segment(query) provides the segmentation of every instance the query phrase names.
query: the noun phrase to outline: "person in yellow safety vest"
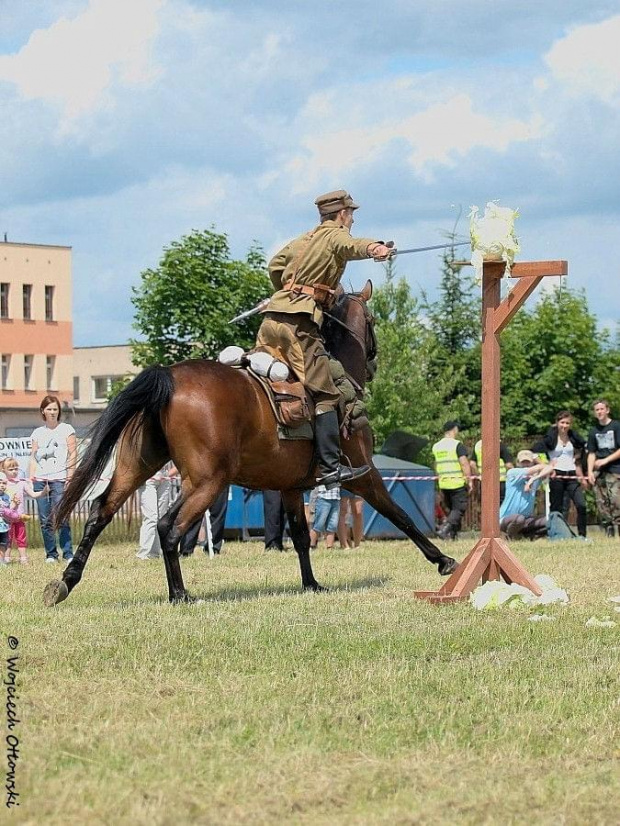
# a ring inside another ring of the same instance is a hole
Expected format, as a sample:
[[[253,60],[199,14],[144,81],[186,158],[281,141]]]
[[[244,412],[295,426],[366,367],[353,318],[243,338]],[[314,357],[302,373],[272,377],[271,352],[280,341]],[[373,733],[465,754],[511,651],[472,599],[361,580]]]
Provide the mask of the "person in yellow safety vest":
[[[468,499],[468,492],[472,487],[472,476],[466,448],[458,438],[460,423],[455,420],[449,420],[443,425],[444,437],[432,446],[438,478],[438,483],[444,508],[448,514],[446,522],[437,530],[437,535],[443,539],[455,539],[461,527],[462,518],[466,511]]]
[[[500,440],[500,457],[499,461],[500,475],[500,505],[503,501],[505,496],[506,486],[506,476],[507,470],[514,467],[513,457],[507,447]],[[475,444],[472,457],[470,464],[472,474],[477,476],[482,474],[482,440],[480,439]]]

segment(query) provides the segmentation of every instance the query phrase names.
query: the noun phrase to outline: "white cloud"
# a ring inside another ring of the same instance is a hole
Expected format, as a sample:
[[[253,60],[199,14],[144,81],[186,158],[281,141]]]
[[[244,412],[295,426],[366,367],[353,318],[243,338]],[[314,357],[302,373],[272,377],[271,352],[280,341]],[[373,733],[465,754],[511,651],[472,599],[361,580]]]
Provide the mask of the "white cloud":
[[[620,14],[596,24],[584,25],[575,28],[561,40],[556,41],[544,58],[554,79],[564,85],[570,94],[591,96],[599,99],[608,104],[620,104],[620,51],[618,47],[620,40]]]
[[[158,73],[150,60],[150,44],[158,30],[158,11],[165,0],[90,0],[88,7],[71,19],[61,18],[48,28],[34,31],[26,44],[15,54],[0,57],[0,79],[14,84],[25,100],[41,100],[58,107],[69,122],[102,106],[111,106],[114,84],[137,86],[151,83]]]
[[[399,140],[403,142],[408,163],[418,177],[426,182],[432,182],[436,167],[452,168],[471,151],[480,148],[504,153],[512,144],[534,140],[542,134],[543,122],[541,116],[533,116],[529,121],[506,117],[499,114],[477,112],[470,97],[465,94],[454,95],[444,102],[433,104],[411,116],[399,119],[389,118],[378,124],[370,124],[329,132],[320,132],[316,127],[316,120],[319,113],[325,121],[336,110],[339,114],[339,120],[349,122],[354,119],[346,110],[343,102],[336,100],[334,94],[317,95],[308,104],[307,113],[315,124],[312,134],[302,139],[306,153],[296,156],[287,166],[287,173],[302,181],[301,187],[314,186],[324,173],[337,177],[376,160]],[[401,111],[407,110],[407,94],[394,107]],[[394,90],[396,100],[403,89],[403,83],[397,80]],[[367,119],[372,120],[372,109]]]

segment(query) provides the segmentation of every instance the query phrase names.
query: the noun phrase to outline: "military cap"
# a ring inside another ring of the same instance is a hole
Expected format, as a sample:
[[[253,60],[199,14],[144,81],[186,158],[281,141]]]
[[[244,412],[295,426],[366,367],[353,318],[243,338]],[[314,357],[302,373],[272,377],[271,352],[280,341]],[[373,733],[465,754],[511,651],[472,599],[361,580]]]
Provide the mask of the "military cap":
[[[315,204],[317,205],[320,215],[327,215],[347,208],[354,209],[358,208],[349,193],[341,189],[342,190],[333,191],[320,196],[315,199]]]

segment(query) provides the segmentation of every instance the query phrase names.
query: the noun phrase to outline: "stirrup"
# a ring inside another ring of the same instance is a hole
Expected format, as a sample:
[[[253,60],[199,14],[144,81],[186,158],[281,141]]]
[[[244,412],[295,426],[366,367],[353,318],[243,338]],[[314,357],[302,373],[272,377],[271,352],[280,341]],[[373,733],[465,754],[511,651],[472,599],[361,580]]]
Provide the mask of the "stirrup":
[[[362,476],[370,471],[370,466],[364,465],[358,468],[349,467],[344,465],[339,465],[336,470],[316,478],[316,485],[324,485],[328,490],[333,488],[340,484],[345,483]]]

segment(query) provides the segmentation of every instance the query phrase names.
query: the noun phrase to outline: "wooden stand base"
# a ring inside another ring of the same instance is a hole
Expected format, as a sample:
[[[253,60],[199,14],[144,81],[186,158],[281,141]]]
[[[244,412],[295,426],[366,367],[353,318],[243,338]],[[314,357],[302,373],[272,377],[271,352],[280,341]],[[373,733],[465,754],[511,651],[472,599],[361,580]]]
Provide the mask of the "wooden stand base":
[[[533,578],[521,564],[501,538],[481,538],[468,555],[439,591],[415,591],[415,597],[434,603],[450,603],[466,599],[479,583],[502,578],[509,584],[515,583],[530,589],[535,595],[540,596],[542,591]]]

